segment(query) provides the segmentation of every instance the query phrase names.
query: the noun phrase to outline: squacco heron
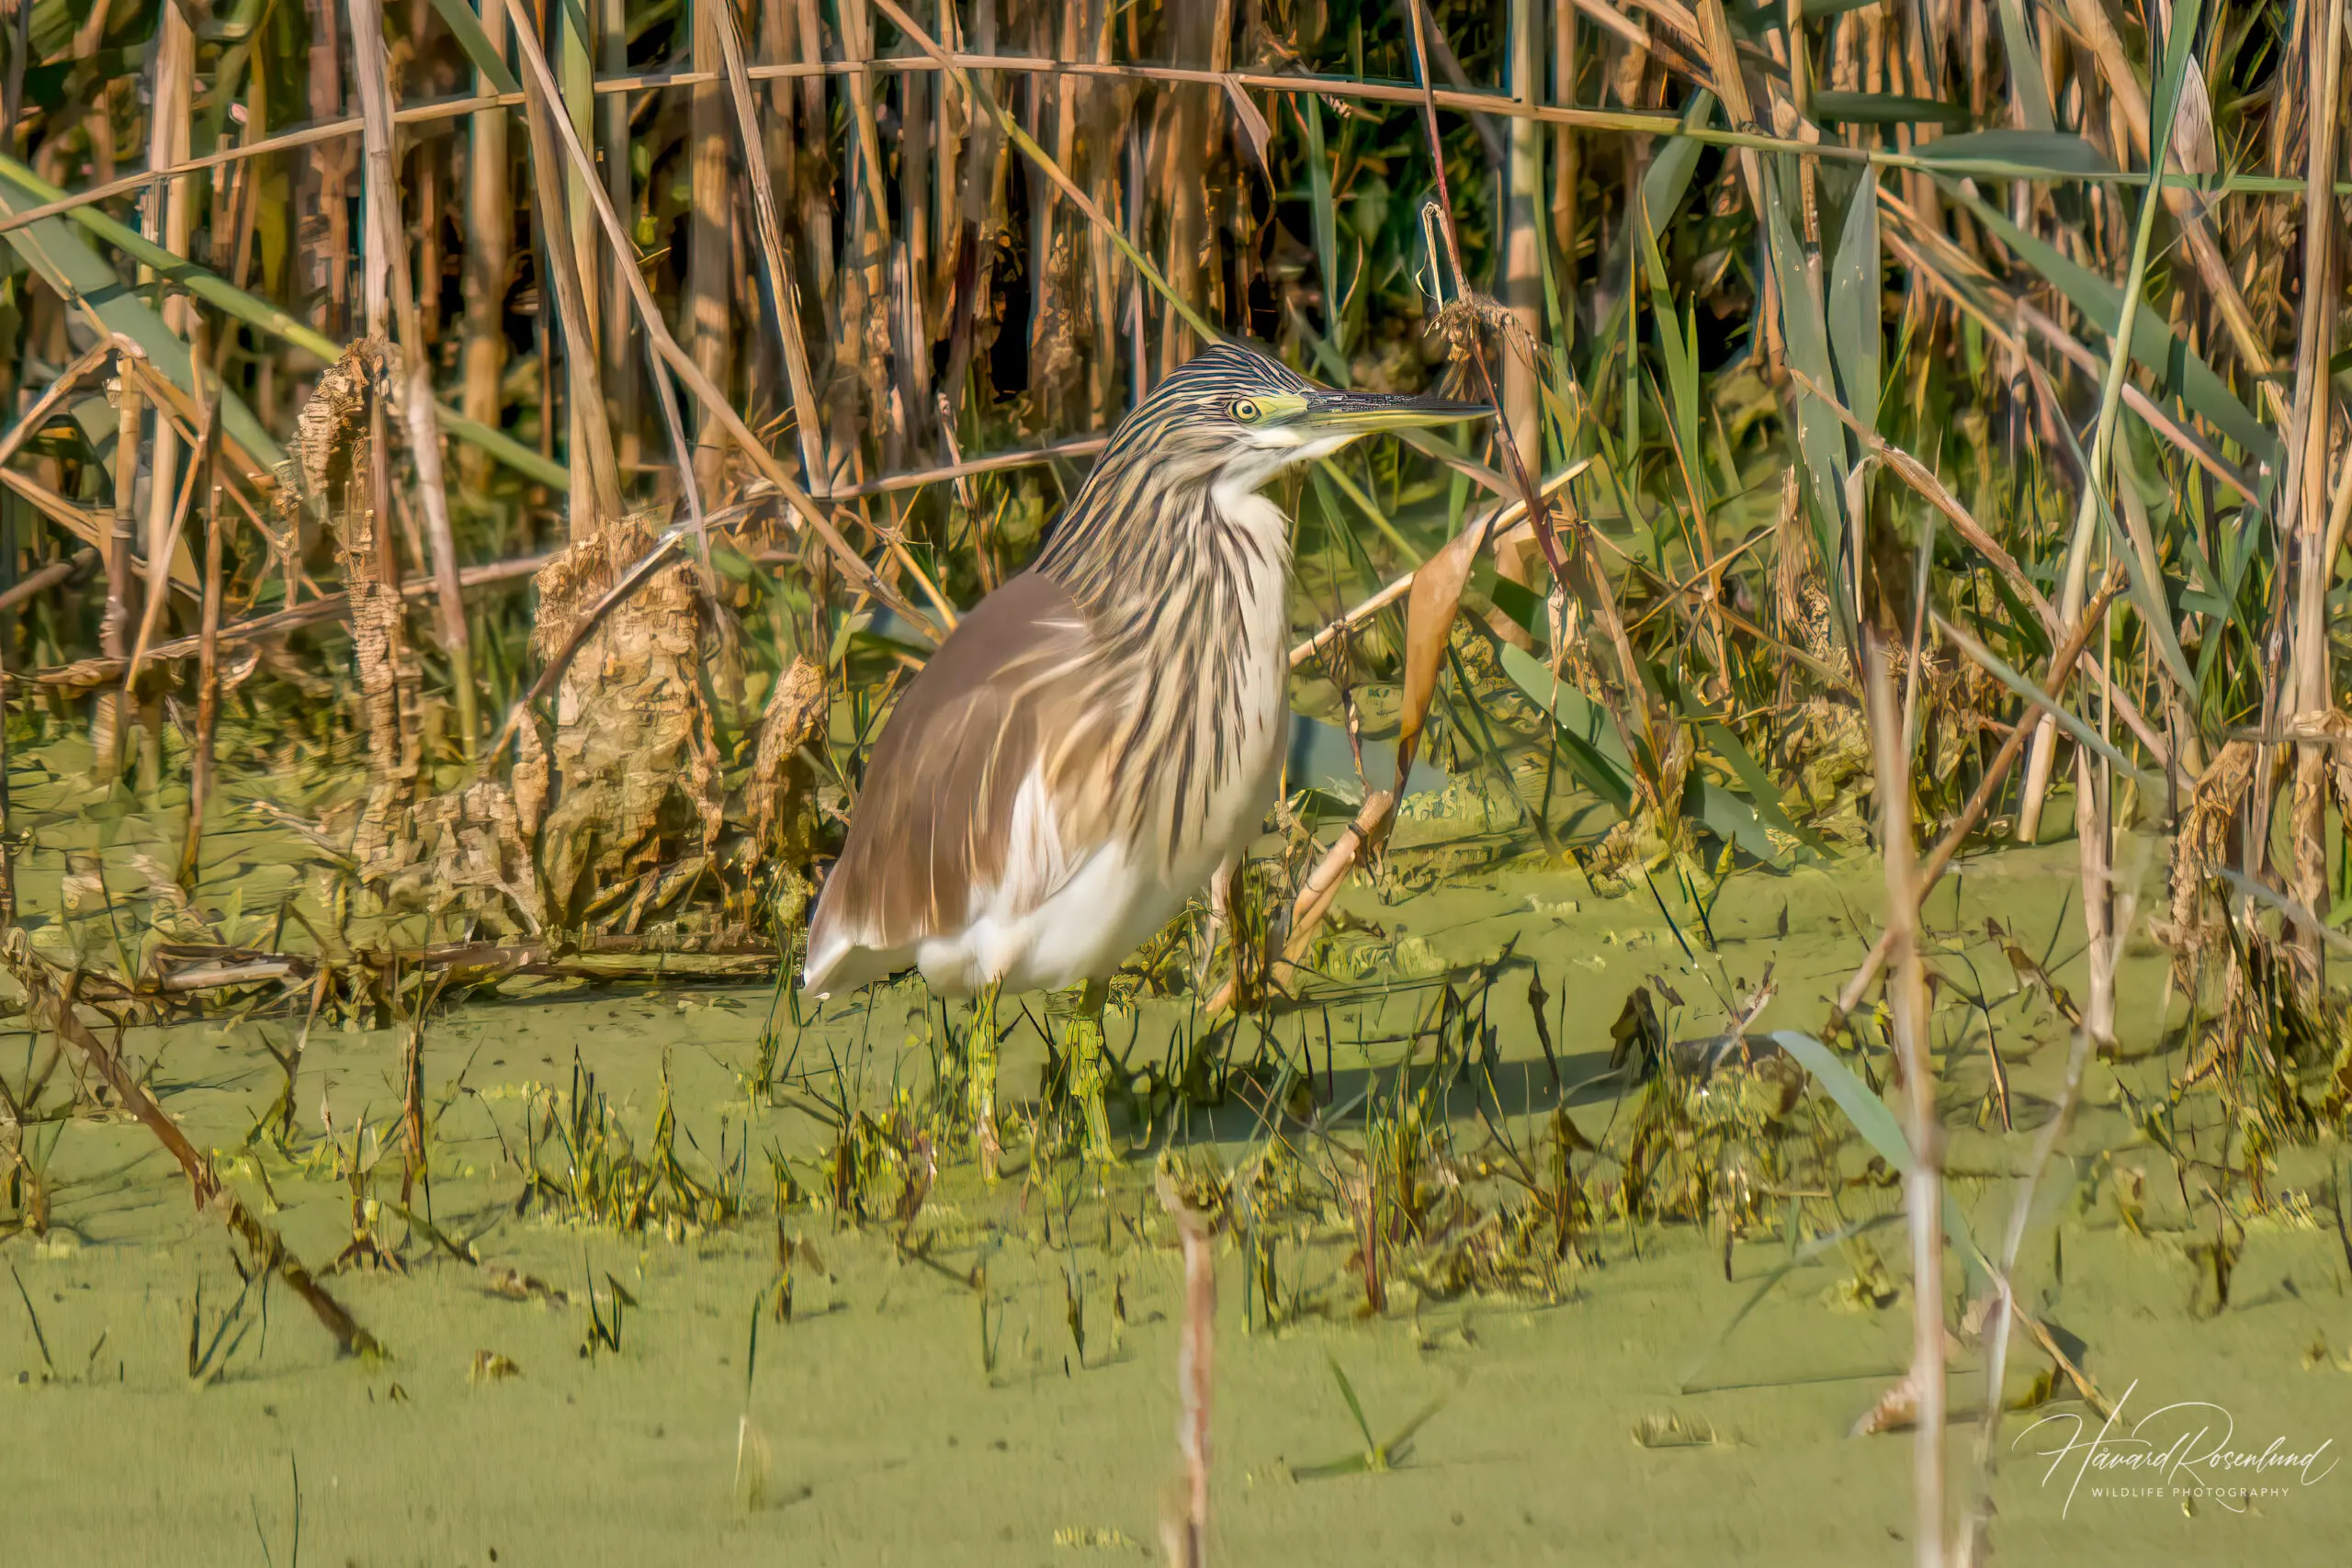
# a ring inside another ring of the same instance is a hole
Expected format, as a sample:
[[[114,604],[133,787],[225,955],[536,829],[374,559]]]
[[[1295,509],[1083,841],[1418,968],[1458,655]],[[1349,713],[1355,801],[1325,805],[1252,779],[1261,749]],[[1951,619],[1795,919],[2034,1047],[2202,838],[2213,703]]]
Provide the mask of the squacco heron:
[[[842,853],[825,882],[808,929],[804,985],[820,997],[916,968],[937,992],[978,996],[967,1065],[970,1109],[984,1170],[993,1177],[998,1156],[994,1005],[999,992],[1085,987],[1069,1029],[1069,1091],[1083,1110],[1089,1156],[1110,1158],[1101,1015],[1109,976],[1204,888],[1220,895],[1274,799],[1288,732],[1285,592],[1291,559],[1289,518],[1260,491],[1275,477],[1370,433],[1479,418],[1487,407],[1431,397],[1366,395],[1323,387],[1250,347],[1221,343],[1180,367],[1128,414],[1032,565],[968,613],[899,698],[870,759]]]

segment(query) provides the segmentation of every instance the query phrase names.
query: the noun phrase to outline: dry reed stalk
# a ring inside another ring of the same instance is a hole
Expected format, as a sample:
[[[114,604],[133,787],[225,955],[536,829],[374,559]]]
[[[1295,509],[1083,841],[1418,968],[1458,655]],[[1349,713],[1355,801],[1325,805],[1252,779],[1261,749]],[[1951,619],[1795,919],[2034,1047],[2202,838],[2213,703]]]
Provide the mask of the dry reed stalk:
[[[560,89],[554,99],[577,138],[586,143],[594,138],[595,62],[594,26],[586,0],[544,6],[546,22],[539,34],[552,51]],[[592,356],[600,355],[607,326],[597,285],[605,273],[604,248],[597,243],[594,218],[583,197],[588,182],[597,177],[594,170],[564,169],[564,202],[559,210],[569,230],[573,255],[580,269],[586,310],[587,336],[581,342],[580,352]],[[601,403],[584,407],[566,404],[567,427],[609,420],[609,411]],[[576,449],[581,438],[575,427],[571,429],[567,446]]]
[[[85,546],[71,556],[54,561],[22,579],[0,592],[0,614],[14,608],[70,580],[79,580],[99,562],[99,553],[95,547]],[[161,657],[160,650],[151,656]]]
[[[1294,671],[1380,611],[1408,596],[1425,564],[1397,577],[1291,649],[1287,660]],[[1507,546],[1533,537],[1523,499],[1506,501],[1483,527],[1491,534],[1494,549],[1499,554]],[[1544,480],[1539,492],[1547,501],[1590,468],[1596,459],[1587,457]]]
[[[690,0],[692,54],[696,70],[713,78],[692,88],[688,141],[691,216],[687,242],[687,264],[680,309],[681,327],[699,371],[717,387],[729,385],[732,361],[733,201],[727,148],[729,97],[722,63],[727,51],[720,34],[733,25],[721,16],[733,0]],[[716,493],[723,476],[724,445],[718,422],[706,415],[698,422],[694,477],[706,493]],[[576,239],[584,257],[589,248],[585,226]],[[632,265],[634,257],[622,254],[619,265]],[[580,208],[584,226],[594,217]]]
[[[903,433],[903,410],[892,411],[889,380],[890,367],[887,265],[890,248],[887,167],[878,135],[872,14],[866,0],[837,0],[838,37],[844,60],[855,68],[843,81],[848,130],[844,149],[841,309],[836,327],[834,373],[846,402],[843,411],[854,417],[862,391],[865,429],[877,436],[885,467],[895,467]],[[840,455],[854,465],[860,456],[854,446]]]
[[[2322,548],[2330,533],[2327,471],[2338,406],[2328,372],[2335,349],[2340,265],[2332,186],[2338,157],[2342,63],[2346,28],[2345,0],[2308,0],[2303,10],[2311,112],[2307,214],[2324,219],[2305,223],[2302,317],[2281,525],[2292,529],[2297,558],[2291,643],[2292,708],[2306,722],[2333,712],[2327,600],[2336,564]],[[2290,888],[2306,908],[2324,911],[2331,904],[2325,827],[2327,747],[2309,741],[2296,749]],[[2302,964],[2315,984],[2324,976],[2324,947],[2313,931],[2301,937]]]
[[[324,294],[327,308],[322,328],[329,337],[341,338],[347,330],[350,243],[347,202],[352,152],[345,140],[322,140],[312,145],[308,185],[312,208],[303,227],[313,229],[313,234],[299,252],[310,265],[309,289]],[[345,114],[336,0],[303,0],[311,28],[307,80],[310,117],[315,122],[341,120]]]
[[[1556,125],[1552,128],[1552,252],[1561,301],[1567,307],[1569,332],[1574,333],[1577,293],[1577,244],[1582,230],[1579,183],[1584,177],[1583,152],[1573,126]],[[1577,76],[1584,64],[1578,49],[1576,0],[1552,0],[1552,102],[1566,104],[1576,96]]]
[[[1375,789],[1367,795],[1356,816],[1319,860],[1295,897],[1282,956],[1284,964],[1295,970],[1311,950],[1314,937],[1351,870],[1367,852],[1384,840],[1391,820],[1396,797],[1391,791]],[[1204,1004],[1204,1011],[1213,1018],[1246,1001],[1241,989],[1241,966],[1237,954],[1234,971]]]
[[[437,597],[440,642],[450,664],[460,749],[469,758],[477,746],[479,727],[469,633],[461,592],[444,473],[432,366],[413,277],[393,151],[392,100],[379,0],[350,0],[354,72],[363,115],[369,264],[366,271],[369,332],[387,331],[386,293],[398,323],[399,399]],[[390,453],[379,446],[374,456],[377,472],[389,475]]]
[[[403,1084],[401,1119],[403,1145],[403,1164],[400,1201],[404,1209],[412,1206],[414,1183],[426,1168],[423,1076],[425,1018],[430,1003],[421,986],[402,1058]]]
[[[165,472],[159,467],[150,486],[168,502],[160,532],[150,532],[146,579],[141,587],[142,606],[137,636],[125,669],[121,701],[127,705],[137,700],[138,677],[167,599],[174,558],[183,551],[183,534],[198,484],[209,481],[220,388],[217,382],[204,389],[205,335],[200,322],[196,333],[194,364],[202,406],[187,472],[175,493],[160,481]],[[173,429],[170,420],[158,417],[157,459],[167,455],[159,437]]]
[[[1170,1171],[1163,1168],[1157,1176],[1159,1200],[1178,1226],[1183,1266],[1183,1306],[1178,1343],[1177,1375],[1179,1404],[1176,1434],[1182,1472],[1181,1491],[1164,1511],[1161,1525],[1162,1541],[1170,1568],[1207,1568],[1216,1291],[1213,1239],[1207,1220],[1179,1193]]]
[[[1542,127],[1531,118],[1520,117],[1509,121],[1501,301],[1512,319],[1511,336],[1526,346],[1543,343],[1544,281],[1541,251]],[[1540,468],[1544,445],[1537,367],[1532,354],[1505,352],[1501,412],[1512,443],[1522,454],[1532,454]],[[1520,104],[1532,106],[1541,96],[1540,0],[1510,0],[1507,22],[1508,87]],[[1512,566],[1524,558],[1508,558]]]
[[[642,367],[631,333],[609,328],[602,333],[602,384],[612,427],[618,471],[626,476],[641,466]],[[632,98],[624,93],[601,95],[598,139],[602,146],[605,185],[608,201],[619,211],[634,210]],[[609,76],[626,74],[630,37],[626,0],[596,0],[591,19],[603,73]],[[602,268],[604,288],[599,321],[615,328],[631,319],[628,288],[616,265]],[[586,231],[586,245],[594,247],[585,200],[579,203],[577,231]],[[591,82],[588,96],[597,96]]]
[[[461,410],[468,419],[495,429],[500,423],[501,381],[507,354],[503,318],[514,226],[507,110],[495,107],[475,111],[468,120],[465,246],[461,276],[463,319]],[[487,485],[492,461],[480,447],[468,445],[459,455],[461,484],[478,493]],[[507,25],[499,0],[479,0],[483,31],[493,52],[503,59],[506,52]],[[475,78],[478,96],[489,79],[479,67]]]
[[[928,446],[923,435],[935,423],[931,348],[937,337],[932,315],[933,110],[937,84],[931,78],[905,75],[898,82],[900,105],[898,236],[888,262],[892,278],[892,308],[888,314],[896,395],[907,423],[907,448],[891,467],[899,467]]]
[[[348,592],[335,592],[304,600],[290,607],[220,626],[218,641],[221,647],[238,647],[277,639],[296,629],[347,618],[353,614]],[[10,679],[79,690],[119,684],[128,664],[127,659],[96,658],[26,672]],[[460,586],[469,589],[531,577],[555,557],[550,553],[463,569]],[[83,569],[79,558],[47,568],[0,595],[0,609],[43,591]],[[201,633],[157,644],[148,650],[147,660],[155,663],[201,657]],[[407,599],[420,602],[436,592],[429,582],[402,583],[401,592]],[[95,561],[96,551],[84,552]]]
[[[135,489],[141,434],[141,402],[127,353],[119,355],[116,385],[117,425],[111,529],[101,538],[107,570],[107,590],[100,632],[101,649],[109,659],[126,660],[134,592]],[[102,778],[113,778],[120,768],[123,720],[119,693],[101,693],[94,719],[95,772]]]
[[[197,709],[186,824],[175,881],[192,897],[198,886],[204,817],[211,797],[216,760],[215,750],[220,693],[219,653],[224,582],[220,488],[214,485],[206,513],[206,542],[197,682]]]
[[[547,274],[541,288],[551,288],[563,334],[568,402],[574,408],[603,409],[604,398],[581,259],[574,252],[571,225],[563,220],[565,152],[557,141],[559,130],[570,130],[568,119],[558,125],[552,81],[527,74],[526,124],[538,229]],[[596,537],[622,515],[621,486],[611,428],[604,419],[575,421],[571,430],[577,443],[567,454],[576,484],[566,499],[570,537],[576,542]],[[510,8],[522,59],[546,66],[527,13]],[[544,440],[552,425],[543,418],[540,430]],[[552,384],[543,374],[543,396]]]
[[[1097,455],[1110,444],[1108,435],[1091,435],[1058,442],[1031,450],[996,454],[958,461],[935,468],[899,473],[834,491],[830,498],[836,501],[896,492],[939,483],[950,483],[983,474]]]
[[[177,6],[165,6],[159,17],[151,82],[148,147],[149,166],[171,166],[189,154],[189,117],[196,65],[196,41],[187,19]],[[157,418],[146,464],[150,476],[144,545],[148,580],[143,590],[144,611],[134,644],[132,672],[136,672],[136,645],[149,640],[166,597],[163,582],[171,567],[178,526],[185,519],[185,498],[178,486],[181,455],[179,434],[169,421]],[[193,182],[186,176],[148,191],[145,226],[151,237],[175,254],[187,254],[192,248],[195,217]],[[142,784],[157,781],[160,773],[161,713],[153,705],[148,743],[141,752],[140,774]],[[164,299],[160,312],[164,328],[176,336],[188,336],[191,300],[175,291]],[[127,686],[121,700],[126,712],[139,695]]]
[[[1894,978],[1890,998],[1894,1047],[1903,1076],[1911,1163],[1903,1179],[1911,1241],[1914,1303],[1913,1359],[1907,1381],[1916,1413],[1914,1560],[1923,1568],[1939,1568],[1945,1559],[1944,1440],[1946,1396],[1940,1131],[1927,1034],[1928,1025],[1924,965],[1918,941],[1919,885],[1914,843],[1908,745],[1891,683],[1888,660],[1873,641],[1865,649],[1877,801],[1881,820]]]
[[[1191,164],[1205,151],[1212,85],[1188,84],[1170,89],[1166,147],[1172,178],[1158,187],[1166,197],[1168,276],[1173,296],[1215,307],[1203,294],[1214,294],[1214,279],[1204,276],[1200,254],[1206,237],[1205,187],[1208,163]],[[1205,4],[1180,6],[1172,12],[1170,43],[1180,63],[1204,62],[1214,48],[1214,30],[1220,8]],[[1160,375],[1167,375],[1214,339],[1195,334],[1173,307],[1164,311],[1160,330]],[[1075,94],[1065,88],[1064,133],[1074,143],[1058,160],[1067,167],[1074,154]],[[1342,302],[1334,298],[1326,307],[1336,320]],[[1077,51],[1065,49],[1061,58],[1074,58]]]
[[[798,299],[783,241],[774,181],[743,57],[741,41],[731,5],[716,5],[715,37],[724,58],[738,140],[744,157],[767,310],[777,333],[808,488],[813,496],[825,496],[829,491],[816,400],[799,321]]]

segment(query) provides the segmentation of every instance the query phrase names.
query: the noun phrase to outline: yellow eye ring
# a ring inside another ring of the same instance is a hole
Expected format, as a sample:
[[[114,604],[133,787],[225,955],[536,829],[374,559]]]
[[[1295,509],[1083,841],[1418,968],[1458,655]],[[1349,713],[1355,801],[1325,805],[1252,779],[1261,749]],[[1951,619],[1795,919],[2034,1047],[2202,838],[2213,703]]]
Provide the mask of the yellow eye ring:
[[[1261,415],[1261,408],[1253,400],[1246,398],[1234,400],[1229,406],[1228,412],[1234,420],[1243,423],[1255,423]]]

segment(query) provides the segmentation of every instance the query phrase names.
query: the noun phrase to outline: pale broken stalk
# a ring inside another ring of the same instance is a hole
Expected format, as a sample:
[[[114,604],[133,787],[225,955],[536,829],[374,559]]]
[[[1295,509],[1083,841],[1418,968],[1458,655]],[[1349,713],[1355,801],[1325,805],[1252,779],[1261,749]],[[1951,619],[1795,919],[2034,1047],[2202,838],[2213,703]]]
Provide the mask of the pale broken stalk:
[[[2321,547],[2331,536],[2326,477],[2336,401],[2328,372],[2335,349],[2335,315],[2341,304],[2333,189],[2342,131],[2337,114],[2346,30],[2344,0],[2323,6],[2307,2],[2303,8],[2307,35],[2311,148],[2305,204],[2303,309],[2295,389],[2284,524],[2292,527],[2299,547],[2292,636],[2291,692],[2283,705],[2305,722],[2315,722],[2333,711],[2326,599],[2335,576],[2335,557]],[[2327,747],[2307,740],[2296,750],[2290,887],[2298,899],[2317,911],[2330,903],[2325,830]],[[2324,978],[2324,946],[2315,931],[2301,937],[2304,963],[2315,982]]]
[[[1940,1568],[1945,1561],[1944,1449],[1946,1408],[1941,1154],[1933,1072],[1928,1051],[1926,990],[1918,926],[1919,901],[1907,737],[1903,734],[1885,654],[1872,640],[1865,649],[1893,963],[1889,999],[1895,1053],[1903,1073],[1906,1100],[1905,1134],[1914,1156],[1903,1181],[1912,1251],[1914,1343],[1909,1382],[1916,1412],[1914,1558],[1920,1568]]]
[[[1164,1168],[1157,1176],[1159,1200],[1178,1225],[1183,1263],[1182,1317],[1178,1344],[1177,1382],[1180,1404],[1176,1433],[1182,1471],[1179,1490],[1163,1515],[1161,1531],[1170,1568],[1206,1568],[1209,1514],[1209,1479],[1216,1291],[1213,1244],[1209,1224],[1178,1191],[1170,1172]]]
[[[2059,608],[2061,625],[2071,626],[2080,617],[2088,591],[2090,553],[2100,510],[2098,487],[2109,480],[2120,405],[2132,362],[2132,348],[2150,262],[2156,214],[2163,205],[2155,197],[2165,175],[2172,121],[2179,101],[2177,90],[2166,102],[2161,136],[2155,140],[2149,163],[2150,195],[2143,200],[2134,231],[2133,246],[2113,337],[2090,457],[2072,534]],[[2056,750],[2057,732],[2054,721],[2045,716],[2036,730],[2017,820],[2017,840],[2030,845],[2037,840]],[[2193,28],[2196,7],[2175,20]]]

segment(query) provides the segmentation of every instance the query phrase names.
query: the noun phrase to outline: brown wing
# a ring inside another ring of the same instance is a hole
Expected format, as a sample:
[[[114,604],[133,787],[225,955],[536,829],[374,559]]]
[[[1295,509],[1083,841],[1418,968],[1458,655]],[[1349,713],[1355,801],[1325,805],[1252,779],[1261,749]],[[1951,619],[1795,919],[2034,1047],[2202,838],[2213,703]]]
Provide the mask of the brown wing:
[[[959,931],[967,922],[975,889],[993,889],[1006,874],[1016,795],[1042,756],[1051,750],[1066,764],[1082,674],[1097,652],[1082,612],[1058,584],[1026,572],[1008,582],[966,616],[898,700],[870,760],[842,852],[826,881],[809,927],[805,984],[815,992],[848,989],[909,966],[922,940]]]

